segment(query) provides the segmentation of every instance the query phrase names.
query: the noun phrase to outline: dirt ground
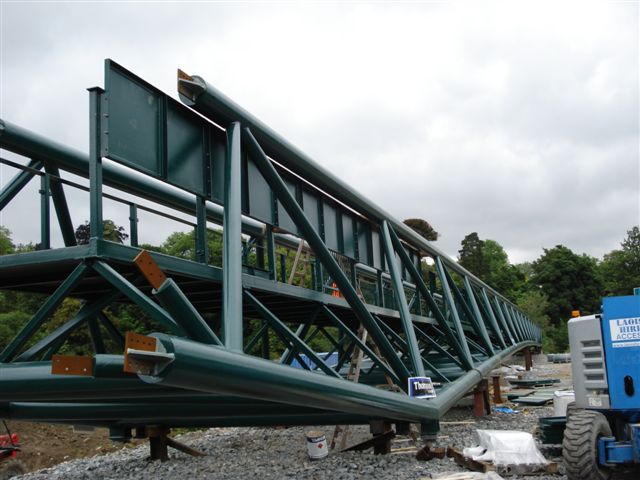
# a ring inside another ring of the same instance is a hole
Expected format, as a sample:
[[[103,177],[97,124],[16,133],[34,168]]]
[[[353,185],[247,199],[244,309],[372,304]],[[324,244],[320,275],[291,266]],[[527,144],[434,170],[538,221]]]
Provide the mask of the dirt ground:
[[[74,432],[72,426],[13,421],[8,421],[7,424],[12,433],[18,434],[22,450],[17,457],[27,468],[28,472],[52,466],[67,460],[107,453],[123,448],[122,444],[109,441],[107,429],[96,429],[91,433],[79,432]],[[0,434],[4,433],[4,426],[0,423]]]

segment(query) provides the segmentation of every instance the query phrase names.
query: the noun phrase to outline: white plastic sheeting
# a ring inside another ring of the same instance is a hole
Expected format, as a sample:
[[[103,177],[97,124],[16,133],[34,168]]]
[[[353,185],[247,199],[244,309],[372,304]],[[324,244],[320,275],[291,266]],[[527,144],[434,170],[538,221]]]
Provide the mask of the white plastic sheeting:
[[[467,448],[463,449],[463,454],[476,460],[481,461],[491,462],[495,465],[520,465],[543,466],[549,463],[540,452],[536,446],[534,438],[530,433],[518,431],[496,430],[477,430],[477,434],[479,442],[479,447]]]
[[[431,479],[438,480],[505,480],[500,475],[495,472],[488,472],[484,473],[474,472],[458,472],[454,473],[446,473],[434,474]]]

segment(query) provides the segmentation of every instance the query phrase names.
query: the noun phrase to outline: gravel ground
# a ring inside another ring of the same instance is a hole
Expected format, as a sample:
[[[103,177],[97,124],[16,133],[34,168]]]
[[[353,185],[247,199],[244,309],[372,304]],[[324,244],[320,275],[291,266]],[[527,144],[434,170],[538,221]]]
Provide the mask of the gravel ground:
[[[328,437],[332,432],[332,427],[319,427],[300,427],[284,429],[268,428],[237,428],[213,429],[181,435],[176,439],[207,454],[207,457],[192,457],[170,449],[171,460],[165,463],[148,460],[148,445],[126,448],[107,455],[70,461],[20,477],[24,479],[67,479],[71,480],[96,479],[138,480],[143,479],[244,479],[254,477],[262,479],[279,479],[290,478],[346,480],[364,478],[387,479],[428,479],[439,473],[467,471],[450,459],[436,459],[426,462],[416,460],[415,454],[373,455],[372,450],[365,452],[331,452],[327,458],[310,462],[307,453],[305,431],[322,430]],[[495,413],[488,417],[475,419],[470,408],[454,408],[442,419],[440,435],[436,444],[440,446],[454,445],[460,449],[476,445],[475,430],[481,429],[516,430],[534,432],[540,417],[553,415],[553,407],[520,408],[518,413]],[[560,474],[554,475],[509,476],[514,480],[566,480],[561,464],[560,449],[542,449],[547,459],[560,462]],[[538,363],[536,374],[550,376],[562,374],[568,367]],[[367,426],[352,427],[349,445],[370,438]],[[407,437],[397,437],[397,447],[407,446],[411,440]],[[637,473],[630,476],[615,476],[614,480],[638,479]]]
[[[417,461],[414,455],[396,455],[374,456],[371,451],[360,453],[351,452],[339,453],[331,452],[327,458],[317,461],[310,461],[307,456],[305,431],[321,429],[329,436],[331,427],[297,427],[288,429],[256,428],[212,429],[202,432],[193,432],[178,436],[178,440],[206,453],[207,457],[195,458],[176,451],[170,451],[171,459],[165,463],[148,461],[148,445],[124,449],[107,455],[71,461],[21,477],[25,479],[116,479],[121,480],[146,478],[161,479],[179,478],[202,479],[245,479],[252,476],[267,479],[294,478],[347,480],[360,478],[393,479],[413,479],[428,478],[437,473],[466,471],[449,458],[427,462]],[[515,429],[531,431],[536,427],[538,417],[552,415],[552,408],[544,407],[513,414],[494,413],[491,417],[479,419],[472,424],[443,424],[438,445],[474,446],[474,429]],[[453,409],[442,422],[473,421],[471,409]],[[368,427],[360,426],[352,429],[350,441],[368,438]],[[563,476],[538,475],[525,478],[564,480]],[[405,447],[409,438],[399,437]],[[509,477],[515,480],[523,477]]]

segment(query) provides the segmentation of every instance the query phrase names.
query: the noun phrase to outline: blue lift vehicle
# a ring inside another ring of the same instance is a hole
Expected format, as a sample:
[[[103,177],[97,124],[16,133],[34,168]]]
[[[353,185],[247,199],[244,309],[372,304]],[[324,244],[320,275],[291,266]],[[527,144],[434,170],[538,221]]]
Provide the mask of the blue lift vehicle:
[[[633,296],[608,297],[603,299],[602,314],[579,317],[570,320],[568,325],[572,362],[572,370],[576,402],[574,408],[569,408],[563,444],[563,455],[569,480],[604,480],[610,477],[616,466],[640,466],[640,289],[636,288]]]

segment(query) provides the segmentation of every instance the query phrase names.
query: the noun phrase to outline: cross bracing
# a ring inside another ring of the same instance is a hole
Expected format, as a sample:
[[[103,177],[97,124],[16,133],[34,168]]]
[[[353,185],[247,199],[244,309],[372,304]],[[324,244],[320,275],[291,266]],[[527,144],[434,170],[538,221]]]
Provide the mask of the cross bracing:
[[[184,426],[365,423],[373,419],[425,423],[436,420],[506,356],[540,343],[540,329],[505,298],[451,260],[430,243],[359,194],[200,78],[178,72],[178,89],[183,105],[112,61],[106,61],[105,89],[90,88],[90,151],[86,155],[3,120],[0,126],[0,147],[26,160],[0,160],[17,171],[0,193],[0,209],[9,206],[28,182],[40,182],[40,250],[0,256],[0,289],[43,294],[43,304],[0,354],[0,416],[30,420],[110,426],[116,436],[147,425]],[[139,248],[140,211],[178,221],[195,232],[192,258],[180,258]],[[130,210],[129,246],[104,239],[103,202],[121,203]],[[89,193],[90,241],[77,246],[66,194],[78,188]],[[141,337],[122,331],[110,308],[133,303],[157,328]],[[75,331],[86,328],[93,356],[81,359],[59,355]],[[407,378],[426,376],[437,383],[437,397],[427,400],[408,397]],[[61,325],[52,325],[51,319],[67,297],[81,300],[81,308]],[[357,349],[364,353],[358,384],[346,378],[350,361]],[[51,229],[59,227],[65,246],[51,249]],[[210,252],[210,235],[221,237],[222,252]],[[88,179],[88,185],[68,180],[63,171]],[[317,352],[317,338],[331,350]]]

